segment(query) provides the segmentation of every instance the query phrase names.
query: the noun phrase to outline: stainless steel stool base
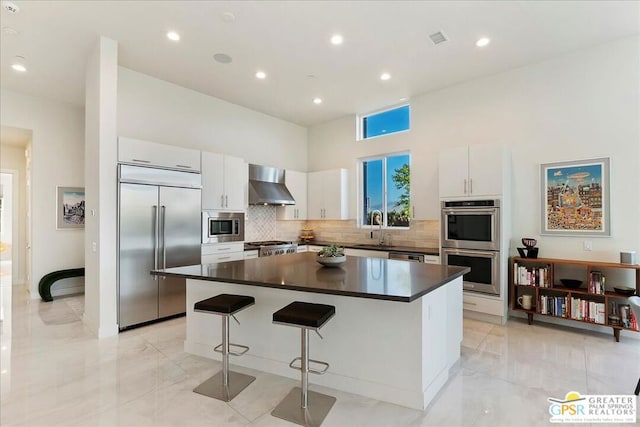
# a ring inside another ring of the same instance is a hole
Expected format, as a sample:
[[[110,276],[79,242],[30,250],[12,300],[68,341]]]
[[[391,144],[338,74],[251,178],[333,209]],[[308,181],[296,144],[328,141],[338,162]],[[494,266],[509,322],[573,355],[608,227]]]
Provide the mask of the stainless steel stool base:
[[[300,387],[295,387],[289,393],[278,405],[271,413],[271,415],[291,422],[299,425],[313,427],[320,426],[328,414],[337,399],[334,397],[308,390],[308,404],[306,409],[302,408],[301,399],[301,395],[302,391]]]
[[[231,371],[229,371],[228,386],[223,386],[223,372],[221,371],[198,386],[193,390],[194,392],[227,402],[231,401],[236,396],[250,384],[255,380],[255,377]]]

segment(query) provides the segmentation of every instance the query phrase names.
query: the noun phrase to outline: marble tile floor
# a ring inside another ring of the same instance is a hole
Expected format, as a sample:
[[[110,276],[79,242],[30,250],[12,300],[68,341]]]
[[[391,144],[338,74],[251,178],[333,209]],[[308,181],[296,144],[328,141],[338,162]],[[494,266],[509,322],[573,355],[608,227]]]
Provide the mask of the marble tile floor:
[[[270,412],[297,382],[290,379],[243,368],[235,369],[258,377],[256,381],[229,404],[191,392],[193,388],[220,369],[220,363],[184,353],[185,319],[180,318],[125,332],[116,337],[97,340],[82,324],[83,296],[60,297],[49,303],[29,299],[24,291],[13,291],[11,306],[2,322],[1,397],[0,426],[11,426],[294,426],[271,416]],[[631,394],[640,374],[640,340],[625,338],[616,344],[611,336],[540,324],[527,325],[525,321],[513,318],[504,327],[465,319],[461,361],[446,386],[424,412],[318,386],[311,389],[337,396],[337,402],[322,426],[536,426],[549,424],[547,397],[561,398],[573,389],[583,394]]]

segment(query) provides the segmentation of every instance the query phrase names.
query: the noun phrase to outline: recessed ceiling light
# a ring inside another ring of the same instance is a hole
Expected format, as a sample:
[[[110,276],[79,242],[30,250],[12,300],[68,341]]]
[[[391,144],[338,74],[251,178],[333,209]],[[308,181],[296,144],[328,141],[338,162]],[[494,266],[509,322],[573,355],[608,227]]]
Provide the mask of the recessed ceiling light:
[[[384,81],[388,80],[392,77],[391,76],[389,73],[383,73],[380,75],[380,79]]]
[[[344,40],[342,35],[338,34],[336,34],[331,37],[330,42],[334,45],[340,45],[342,44]]]
[[[317,97],[313,99],[313,103],[317,105],[322,104],[323,100],[321,98]]]
[[[478,47],[482,47],[487,46],[490,42],[491,40],[488,38],[485,37],[481,38],[476,41],[476,46]]]
[[[227,12],[229,11],[222,13],[221,16],[222,21],[226,23],[231,23],[235,21],[235,15],[231,12]]]
[[[25,64],[25,58],[21,56],[16,56],[11,66],[13,70],[20,72],[26,72],[27,70]]]
[[[214,60],[220,63],[224,64],[228,64],[232,62],[232,57],[224,53],[218,53],[213,55]]]
[[[266,77],[266,73],[262,71],[257,71],[255,75],[256,78],[261,79],[265,79]]]
[[[177,32],[171,31],[166,34],[167,38],[173,41],[178,41],[180,40],[180,36]]]

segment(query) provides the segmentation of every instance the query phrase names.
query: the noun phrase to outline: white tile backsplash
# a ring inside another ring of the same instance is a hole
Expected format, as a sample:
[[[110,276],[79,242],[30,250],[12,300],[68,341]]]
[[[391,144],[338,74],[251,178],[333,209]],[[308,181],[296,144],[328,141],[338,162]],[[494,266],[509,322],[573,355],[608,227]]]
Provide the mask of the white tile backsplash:
[[[245,219],[245,241],[247,242],[271,240],[276,240],[276,206],[266,206],[252,205],[247,208]]]

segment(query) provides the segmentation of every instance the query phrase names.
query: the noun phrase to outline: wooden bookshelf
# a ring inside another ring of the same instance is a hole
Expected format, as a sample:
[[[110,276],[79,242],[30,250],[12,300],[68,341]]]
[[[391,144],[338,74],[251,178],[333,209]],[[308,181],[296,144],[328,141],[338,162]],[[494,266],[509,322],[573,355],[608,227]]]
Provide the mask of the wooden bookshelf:
[[[620,340],[620,330],[627,330],[638,332],[630,322],[622,323],[630,317],[622,315],[621,311],[627,311],[628,297],[613,291],[615,287],[635,288],[635,294],[640,296],[640,265],[605,262],[543,258],[533,258],[511,257],[509,267],[510,306],[513,311],[527,313],[528,324],[532,324],[534,315],[551,317],[572,322],[579,322],[611,327],[616,341]],[[531,295],[535,305],[528,309],[523,309],[517,301],[519,297],[526,294]],[[561,285],[560,278],[582,280],[582,285],[577,288],[571,288]],[[610,281],[606,278],[614,276],[614,280]],[[640,319],[635,319],[637,325]]]

